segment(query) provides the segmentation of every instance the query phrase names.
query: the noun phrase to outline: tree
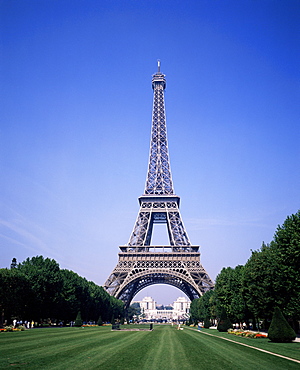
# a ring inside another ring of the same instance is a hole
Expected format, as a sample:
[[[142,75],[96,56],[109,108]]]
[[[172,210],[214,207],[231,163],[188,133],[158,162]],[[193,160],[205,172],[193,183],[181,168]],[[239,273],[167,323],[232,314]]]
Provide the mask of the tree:
[[[219,305],[218,311],[223,308],[224,308],[229,317],[231,321],[235,322],[239,322],[247,319],[247,312],[246,303],[243,296],[243,276],[244,266],[239,265],[234,268],[228,267],[221,270],[216,279],[215,289],[216,295],[216,300],[218,307]]]
[[[273,239],[270,244],[263,243],[261,250],[252,252],[252,254],[245,266],[243,282],[245,298],[248,306],[254,317],[264,319],[268,321],[271,319],[274,307],[277,306],[282,310],[285,315],[292,319],[296,330],[297,320],[300,320],[300,215],[300,211],[294,215],[288,216],[282,226],[278,226]]]
[[[96,321],[98,316],[101,315],[102,319],[106,317],[109,310],[110,304],[110,295],[105,291],[103,287],[99,286],[94,283],[90,281],[88,281],[88,291],[91,298],[89,310],[89,317]],[[104,319],[107,320],[108,318]]]
[[[10,268],[12,269],[17,267],[17,259],[15,258],[13,258],[12,261]]]
[[[191,303],[189,312],[190,314],[191,320],[195,323],[200,322],[198,321],[203,321],[206,319],[210,320],[216,318],[215,307],[215,292],[214,290],[210,290],[206,292],[205,291],[204,295],[197,299],[194,299]]]
[[[79,310],[85,321],[97,321],[101,315],[102,320],[107,321],[114,315],[119,319],[124,318],[124,306],[123,302],[111,296],[100,286],[81,277],[73,271],[65,270],[61,270],[57,262],[48,258],[37,256],[38,257],[28,258],[21,263],[10,269],[0,269],[0,309],[4,313],[6,320],[11,320],[12,316],[25,320],[30,320],[39,321],[44,319],[69,321],[73,320]]]
[[[119,319],[124,318],[124,303],[120,300],[119,300],[112,296],[110,296],[110,305],[111,317],[113,317],[115,319]]]
[[[216,291],[214,290],[210,290],[211,293],[209,298],[210,316],[211,320],[215,320],[218,316],[218,308]]]
[[[199,316],[201,319],[201,321],[210,320],[216,317],[215,314],[215,307],[213,307],[215,300],[214,301],[215,292],[214,290],[210,290],[206,292],[205,292],[203,296],[199,298],[199,302],[198,306],[199,310]]]
[[[136,315],[140,315],[141,313],[141,309],[140,304],[139,302],[135,302],[131,304],[130,307],[134,308],[136,311]]]
[[[131,304],[127,310],[127,319],[132,321],[134,316],[139,316],[141,312],[140,304],[138,302],[134,302],[136,303]]]
[[[268,333],[268,337],[271,341],[276,342],[291,342],[296,339],[296,335],[294,331],[289,324],[283,315],[279,307],[275,307],[274,313]]]
[[[33,298],[31,288],[31,284],[28,278],[18,270],[14,268],[12,269],[0,269],[0,307],[1,311],[4,311],[4,320],[10,322],[13,317],[19,318],[23,318],[28,317],[28,319],[31,319],[31,303]]]
[[[189,311],[190,315],[190,322],[191,320],[194,324],[200,321],[198,307],[199,298],[197,299],[195,299],[191,302]]]
[[[263,244],[260,251],[252,251],[252,254],[245,266],[243,280],[244,294],[247,305],[252,314],[253,318],[257,321],[261,319],[267,320],[271,319],[273,308],[276,304],[276,283],[277,265],[274,253],[270,245]]]
[[[84,321],[97,321],[100,315],[103,321],[109,320],[111,316],[109,315],[111,301],[110,296],[103,288],[90,281],[88,281],[72,271],[68,270],[61,270],[61,274],[63,283],[61,294],[60,311],[60,317],[66,320],[70,320],[80,311]]]
[[[277,291],[278,297],[277,302],[285,314],[295,320],[300,320],[300,209],[297,213],[287,217],[282,226],[278,226],[274,236],[274,242],[272,246],[273,247],[278,269],[276,276]]]
[[[62,285],[60,301],[60,315],[61,319],[68,321],[74,320],[74,318],[77,314],[82,308],[87,298],[86,290],[84,286],[83,278],[74,272],[66,269],[60,271],[61,276],[62,280]]]
[[[31,305],[32,315],[34,320],[37,321],[43,318],[57,317],[59,313],[60,296],[63,284],[58,263],[54,260],[48,258],[44,259],[41,255],[30,259],[28,257],[25,261],[18,265],[18,270],[28,277],[31,283],[31,288],[33,292],[33,300]]]

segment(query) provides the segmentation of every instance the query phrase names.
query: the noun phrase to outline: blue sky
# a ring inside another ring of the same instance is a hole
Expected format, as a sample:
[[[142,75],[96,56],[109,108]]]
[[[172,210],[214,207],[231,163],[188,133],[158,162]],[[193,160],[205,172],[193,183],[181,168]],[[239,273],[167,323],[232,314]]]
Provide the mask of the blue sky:
[[[143,194],[148,162],[152,103],[151,75],[156,71],[157,59],[161,59],[161,71],[166,74],[167,86],[165,95],[170,158],[175,191],[181,198],[181,214],[192,244],[201,246],[201,262],[213,280],[223,267],[245,264],[252,250],[259,249],[263,241],[270,242],[278,225],[283,223],[287,216],[299,210],[300,175],[299,171],[300,155],[299,101],[300,1],[262,0],[163,1],[21,0],[0,0],[1,47],[0,160],[0,224],[1,252],[0,267],[8,267],[14,256],[20,262],[29,257],[41,255],[55,259],[61,266],[102,285],[117,263],[118,246],[128,242],[139,208],[137,198]],[[183,294],[174,288],[152,286],[138,296],[150,295],[159,302],[167,304]],[[163,245],[167,239],[165,230],[155,227],[153,241]]]

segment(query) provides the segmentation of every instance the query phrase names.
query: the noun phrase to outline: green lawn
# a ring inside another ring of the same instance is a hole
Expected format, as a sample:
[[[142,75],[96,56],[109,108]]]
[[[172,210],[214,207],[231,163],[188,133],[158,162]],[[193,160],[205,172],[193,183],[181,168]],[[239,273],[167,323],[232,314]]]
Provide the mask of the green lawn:
[[[0,333],[0,368],[57,369],[104,369],[160,369],[164,370],[173,369],[223,369],[273,369],[300,369],[300,364],[268,354],[234,343],[223,340],[222,336],[234,340],[271,351],[300,360],[300,343],[278,344],[270,342],[266,339],[237,338],[226,333],[219,334],[216,330],[205,330],[215,336],[209,336],[190,328],[184,327],[183,331],[169,325],[155,325],[153,331],[111,331],[111,327],[69,328],[54,328],[36,329],[19,332]]]

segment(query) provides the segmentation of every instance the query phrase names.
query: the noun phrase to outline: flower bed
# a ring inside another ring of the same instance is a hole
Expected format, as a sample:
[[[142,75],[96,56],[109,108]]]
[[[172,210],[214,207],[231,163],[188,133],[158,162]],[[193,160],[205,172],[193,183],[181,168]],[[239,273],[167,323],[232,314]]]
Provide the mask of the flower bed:
[[[267,338],[267,335],[261,333],[249,331],[238,330],[234,329],[236,330],[229,329],[228,332],[229,334],[233,334],[233,335],[245,337],[250,338]]]
[[[7,326],[3,328],[0,328],[0,332],[10,332],[23,331],[25,330],[24,326],[20,326],[16,328],[15,328],[12,326]]]

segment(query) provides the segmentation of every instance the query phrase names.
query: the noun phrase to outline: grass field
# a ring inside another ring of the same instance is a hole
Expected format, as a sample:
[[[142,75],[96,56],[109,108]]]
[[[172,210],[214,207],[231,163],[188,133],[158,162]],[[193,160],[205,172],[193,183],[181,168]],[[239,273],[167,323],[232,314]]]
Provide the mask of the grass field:
[[[300,360],[300,343],[277,344],[265,339],[238,338],[226,333],[219,333],[215,330],[204,330],[200,332],[194,329],[184,327],[183,331],[169,325],[155,325],[153,331],[111,331],[111,327],[69,328],[54,328],[34,329],[21,332],[14,332],[0,333],[0,368],[49,369],[113,369],[160,369],[164,370],[173,369],[226,369],[273,369],[300,369],[300,363],[295,362],[240,345],[236,342],[240,342],[289,357]],[[235,342],[223,341],[222,337],[230,339]],[[205,333],[213,334],[213,336],[207,335]]]

